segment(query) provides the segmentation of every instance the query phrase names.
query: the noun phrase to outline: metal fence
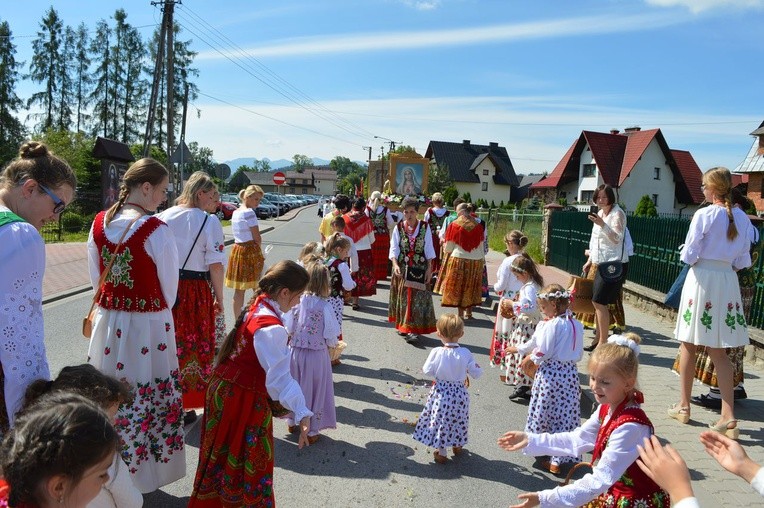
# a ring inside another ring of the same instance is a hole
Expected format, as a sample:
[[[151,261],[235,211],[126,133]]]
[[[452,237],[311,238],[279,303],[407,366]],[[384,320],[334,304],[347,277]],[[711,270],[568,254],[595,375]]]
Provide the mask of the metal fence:
[[[682,268],[679,258],[679,247],[684,241],[690,224],[689,217],[680,219],[667,217],[648,218],[631,216],[628,220],[628,228],[634,243],[634,255],[629,258],[629,267],[627,280],[664,294],[669,290]],[[585,213],[577,212],[556,212],[551,215],[548,264],[577,275],[586,260],[584,252],[588,247],[592,226]],[[760,241],[754,251],[752,268],[756,285],[756,289],[749,322],[753,327],[764,328],[764,254],[764,241]],[[764,227],[759,226],[760,234],[764,232]]]
[[[78,241],[82,241],[82,233],[89,231],[90,226],[92,222],[92,215],[88,216],[84,216],[78,213],[74,210],[66,209],[59,217],[58,222],[50,222],[44,225],[40,232],[45,243],[55,243],[59,242],[72,241],[72,235],[79,234]]]

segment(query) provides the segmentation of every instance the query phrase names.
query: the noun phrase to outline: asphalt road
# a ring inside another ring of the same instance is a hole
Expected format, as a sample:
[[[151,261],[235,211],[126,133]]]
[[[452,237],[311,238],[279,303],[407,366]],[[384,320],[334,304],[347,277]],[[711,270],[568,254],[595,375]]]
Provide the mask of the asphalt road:
[[[497,370],[488,367],[488,351],[493,326],[486,308],[475,312],[476,319],[467,322],[466,332],[461,342],[470,349],[484,368],[484,376],[470,385],[471,413],[469,441],[463,454],[444,465],[434,464],[431,450],[412,439],[414,421],[421,410],[432,380],[424,377],[421,368],[430,350],[441,344],[434,335],[422,337],[418,344],[407,344],[387,322],[388,282],[381,282],[376,297],[362,299],[360,312],[346,307],[343,334],[348,343],[341,365],[334,368],[338,428],[323,435],[318,443],[300,450],[296,447],[296,436],[287,435],[286,423],[278,420],[274,426],[276,466],[274,483],[278,505],[284,507],[324,506],[396,507],[401,506],[424,507],[507,506],[523,491],[553,487],[560,480],[535,468],[533,458],[500,450],[496,444],[497,437],[506,430],[524,428],[527,406],[510,402],[507,398],[512,389],[499,383]],[[86,293],[44,306],[48,354],[54,375],[63,366],[86,361],[88,343],[80,335],[81,318],[87,311],[93,293]],[[291,222],[275,223],[275,229],[264,235],[264,245],[274,245],[265,264],[286,258],[295,259],[302,244],[318,238],[318,218],[313,207],[308,207]],[[199,420],[187,428],[187,477],[144,497],[146,507],[185,507],[191,490],[198,459]],[[226,290],[226,311],[231,305],[232,291]],[[443,312],[435,296],[436,315]]]

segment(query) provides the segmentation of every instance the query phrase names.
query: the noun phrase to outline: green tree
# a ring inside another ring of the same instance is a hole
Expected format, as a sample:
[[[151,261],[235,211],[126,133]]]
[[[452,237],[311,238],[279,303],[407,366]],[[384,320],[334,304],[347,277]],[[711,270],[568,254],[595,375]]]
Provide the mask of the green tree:
[[[107,22],[101,18],[96,25],[95,35],[90,44],[90,53],[93,61],[97,63],[92,77],[94,85],[88,99],[93,104],[92,132],[107,138],[111,137],[109,129],[109,119],[115,112],[111,110],[109,98],[111,94],[109,77],[110,63],[110,41],[112,31]]]
[[[15,89],[18,78],[20,65],[15,59],[16,50],[9,24],[4,21],[0,23],[0,161],[9,161],[17,155],[19,147],[23,140],[25,133],[23,125],[15,115],[23,105],[22,101],[16,94]]]
[[[312,165],[312,159],[305,155],[299,154],[295,154],[292,159],[293,163],[292,168],[299,173],[301,173],[308,167]]]
[[[76,174],[78,182],[78,194],[77,205],[82,213],[91,213],[101,209],[101,166],[99,161],[92,156],[92,150],[96,140],[82,132],[73,132],[66,130],[57,130],[51,129],[44,132],[40,139],[49,146],[52,151],[68,162]]]
[[[87,112],[90,102],[90,95],[93,81],[90,74],[89,69],[91,63],[89,47],[90,42],[87,27],[83,21],[78,27],[75,33],[74,50],[73,75],[74,87],[74,99],[76,103],[76,132],[84,129],[86,124],[89,120],[90,116]]]
[[[657,217],[658,215],[657,210],[653,201],[650,196],[644,194],[640,199],[635,210],[634,215],[641,217]]]
[[[343,178],[352,173],[359,172],[363,167],[344,156],[336,156],[329,162],[329,167],[337,173],[338,178]]]
[[[40,131],[47,130],[54,126],[56,113],[56,99],[60,88],[59,81],[64,70],[61,60],[61,53],[63,41],[63,24],[56,10],[51,6],[40,23],[40,29],[37,33],[37,38],[32,42],[33,54],[27,77],[33,82],[43,84],[43,90],[32,94],[27,103],[27,109],[37,105],[43,110],[41,112],[29,115],[40,120],[37,126]]]
[[[428,183],[427,187],[430,194],[437,192],[442,192],[453,184],[448,166],[444,164],[434,164],[430,166],[428,178]]]
[[[228,189],[236,191],[241,189],[249,185],[249,180],[244,173],[253,170],[249,166],[241,165],[237,169],[229,180],[227,185]]]
[[[467,192],[462,195],[462,198],[465,202],[470,203],[473,201],[469,192]]]
[[[455,186],[451,185],[445,189],[442,193],[444,197],[444,200],[447,206],[453,206],[454,200],[458,197],[459,193]]]
[[[186,165],[185,171],[187,175],[197,171],[203,171],[211,176],[215,176],[215,168],[217,165],[213,158],[213,151],[211,148],[200,146],[198,142],[195,141],[188,144],[188,148],[192,155],[192,159]]]

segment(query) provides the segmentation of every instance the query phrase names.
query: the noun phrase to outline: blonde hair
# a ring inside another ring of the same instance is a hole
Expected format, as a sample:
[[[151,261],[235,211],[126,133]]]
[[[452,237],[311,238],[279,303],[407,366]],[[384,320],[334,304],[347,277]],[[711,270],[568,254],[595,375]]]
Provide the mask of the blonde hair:
[[[714,167],[705,173],[702,180],[704,185],[710,188],[718,199],[723,200],[726,208],[729,221],[727,232],[727,240],[732,241],[738,236],[738,232],[734,220],[732,209],[732,196],[731,194],[732,184],[730,171],[724,167]]]
[[[121,182],[119,196],[117,202],[108,209],[105,215],[105,222],[107,226],[110,223],[114,216],[124,205],[131,191],[144,183],[148,183],[153,186],[159,185],[163,180],[169,176],[169,173],[164,166],[153,158],[142,158],[132,164],[125,173]]]
[[[350,248],[350,241],[339,233],[335,233],[326,240],[325,245],[325,249],[327,254],[332,255],[336,254],[339,250],[344,249]]]
[[[323,264],[319,258],[313,257],[305,266],[309,278],[307,286],[305,291],[307,292],[326,299],[330,294],[330,281],[328,268]]]
[[[591,372],[593,365],[605,366],[611,369],[619,375],[626,379],[632,379],[636,382],[639,364],[638,355],[628,346],[608,342],[597,347],[591,355],[588,366]],[[641,343],[641,337],[632,331],[621,335],[624,337],[633,341],[637,344]]]
[[[306,265],[310,256],[314,257],[319,258],[323,257],[324,251],[324,246],[319,242],[313,241],[305,244],[301,250],[297,260]]]
[[[176,200],[176,205],[190,205],[198,208],[198,202],[199,200],[197,195],[199,191],[206,192],[213,190],[217,190],[217,186],[209,175],[202,171],[195,171],[189,178],[184,186],[181,194]]]
[[[370,196],[369,199],[369,205],[373,204],[373,208],[376,208],[379,204],[380,199],[381,201],[382,196],[380,192],[381,191],[373,191]]]
[[[455,342],[464,334],[464,321],[458,315],[451,313],[440,315],[436,323],[436,327],[440,335],[445,339]]]
[[[431,198],[431,202],[436,205],[441,207],[444,203],[444,199],[442,193],[438,192],[436,192],[432,194]]]
[[[77,186],[76,176],[67,162],[52,153],[45,144],[37,141],[27,141],[19,147],[18,157],[7,164],[0,174],[0,188],[8,189],[21,185],[27,180],[31,179],[50,189],[56,189],[66,183],[75,190]]]
[[[246,199],[253,195],[257,194],[261,197],[264,196],[264,192],[262,188],[256,185],[250,185],[245,188],[239,191],[238,196],[241,202],[244,203]]]

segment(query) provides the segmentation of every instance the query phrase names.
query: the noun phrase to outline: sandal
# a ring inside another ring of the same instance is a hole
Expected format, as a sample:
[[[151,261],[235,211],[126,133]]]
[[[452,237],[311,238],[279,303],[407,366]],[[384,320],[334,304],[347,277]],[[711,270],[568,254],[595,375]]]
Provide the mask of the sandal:
[[[454,446],[453,449],[453,455],[459,455],[462,453],[463,449],[461,446]]]
[[[737,426],[737,419],[731,419],[723,423],[717,424],[709,424],[709,430],[722,434],[731,439],[736,440],[739,438],[739,429]],[[734,425],[734,427],[729,427],[730,425]]]
[[[690,407],[680,407],[677,403],[667,410],[667,415],[683,424],[687,424],[690,418]]]
[[[439,453],[436,449],[434,452],[434,458],[435,462],[439,464],[443,464],[447,463],[448,458],[444,456],[439,454]]]

